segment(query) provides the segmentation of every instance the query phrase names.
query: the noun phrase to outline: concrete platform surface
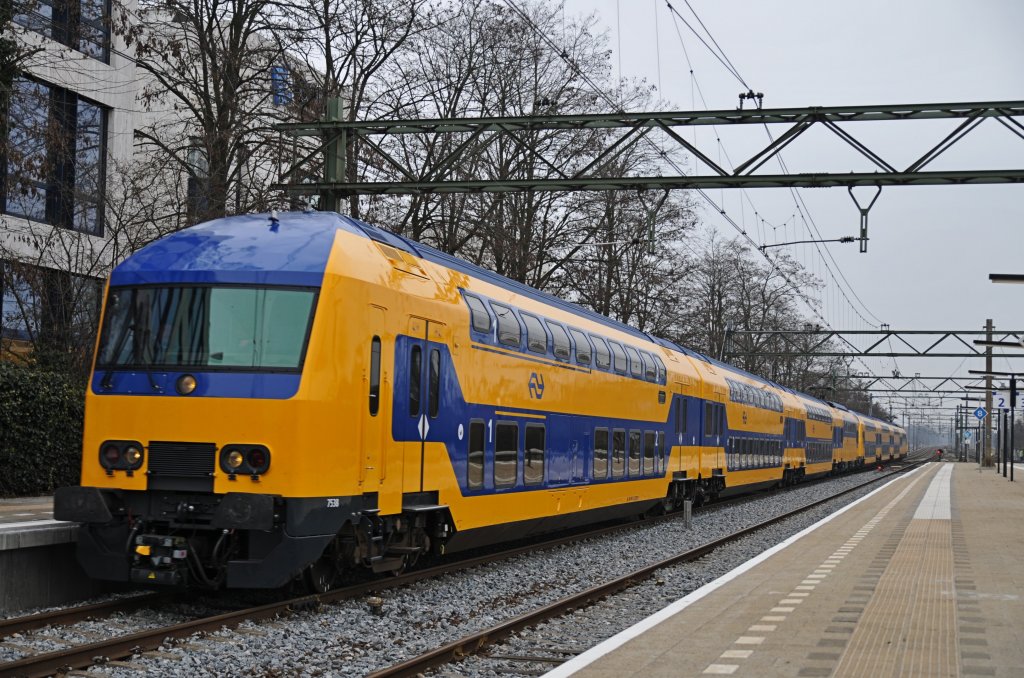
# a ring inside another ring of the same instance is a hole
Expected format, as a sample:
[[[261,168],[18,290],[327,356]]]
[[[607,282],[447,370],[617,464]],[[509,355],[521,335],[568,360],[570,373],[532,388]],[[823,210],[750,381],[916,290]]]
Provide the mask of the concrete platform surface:
[[[866,678],[1024,676],[1024,482],[1011,483],[990,471],[980,472],[975,464],[933,463],[893,480],[871,494],[547,674],[551,678],[671,677],[721,675],[768,677],[861,677]]]
[[[35,497],[11,498],[0,499],[0,524],[18,522],[26,522],[36,520],[49,520],[53,518],[53,496],[48,496]]]

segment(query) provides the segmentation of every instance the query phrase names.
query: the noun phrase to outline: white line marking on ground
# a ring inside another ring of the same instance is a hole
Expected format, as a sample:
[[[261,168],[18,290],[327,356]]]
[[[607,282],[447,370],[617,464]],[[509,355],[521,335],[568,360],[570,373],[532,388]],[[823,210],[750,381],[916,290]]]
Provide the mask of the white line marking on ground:
[[[908,479],[923,471],[927,467],[923,465],[906,474],[893,478],[871,492],[843,507],[742,564],[718,578],[681,598],[658,612],[598,644],[592,648],[557,667],[545,674],[545,678],[564,678],[571,675],[688,607],[755,567],[780,551],[791,546],[807,535],[817,530],[881,492],[894,483]]]
[[[951,489],[950,480],[953,464],[943,464],[941,468],[930,483],[913,516],[913,520],[951,520]]]

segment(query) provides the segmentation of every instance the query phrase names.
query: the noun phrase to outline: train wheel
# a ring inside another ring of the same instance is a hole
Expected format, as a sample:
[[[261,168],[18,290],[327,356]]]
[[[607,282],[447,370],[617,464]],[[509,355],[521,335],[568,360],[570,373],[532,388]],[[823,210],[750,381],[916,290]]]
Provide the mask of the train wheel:
[[[304,573],[304,577],[307,588],[313,593],[320,594],[329,591],[336,583],[338,576],[338,572],[333,562],[329,559],[325,557],[321,557],[309,566]]]

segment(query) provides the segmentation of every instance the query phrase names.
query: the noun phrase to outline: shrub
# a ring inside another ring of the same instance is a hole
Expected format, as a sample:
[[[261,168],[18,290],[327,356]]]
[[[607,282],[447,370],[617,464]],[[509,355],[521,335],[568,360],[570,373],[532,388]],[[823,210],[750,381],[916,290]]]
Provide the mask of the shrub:
[[[0,361],[0,496],[28,496],[51,493],[55,488],[79,483],[84,409],[84,388],[80,377]]]

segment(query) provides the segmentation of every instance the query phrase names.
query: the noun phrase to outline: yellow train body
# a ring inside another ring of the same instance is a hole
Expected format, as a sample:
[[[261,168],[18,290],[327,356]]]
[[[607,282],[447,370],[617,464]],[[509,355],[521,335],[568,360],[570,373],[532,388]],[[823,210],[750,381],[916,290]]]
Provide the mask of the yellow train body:
[[[902,430],[787,389],[356,221],[330,214],[234,217],[192,229],[141,251],[113,274],[95,366],[87,397],[81,486],[58,492],[57,515],[85,523],[79,557],[95,577],[216,586],[278,586],[305,571],[325,586],[335,570],[359,565],[382,571],[402,567],[424,553],[464,548],[592,521],[675,508],[682,502],[783,483],[906,455]],[[215,363],[239,350],[273,356],[305,330],[294,364],[226,367]],[[248,318],[250,300],[261,309],[254,325],[274,337],[245,337],[238,350],[232,328],[220,330],[214,307]],[[215,332],[224,332],[229,351],[214,352]],[[308,327],[302,329],[298,303],[310,303]],[[141,556],[132,545],[162,550],[159,556]]]

